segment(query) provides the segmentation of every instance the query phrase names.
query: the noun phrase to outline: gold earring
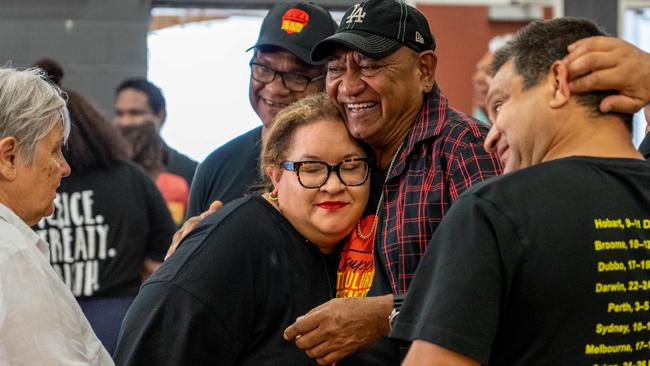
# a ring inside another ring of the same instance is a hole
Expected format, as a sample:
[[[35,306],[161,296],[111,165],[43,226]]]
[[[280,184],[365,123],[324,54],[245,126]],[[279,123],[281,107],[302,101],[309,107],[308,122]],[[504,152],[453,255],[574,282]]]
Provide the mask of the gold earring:
[[[269,192],[268,195],[269,199],[273,201],[277,201],[278,199],[277,192],[273,191],[274,192]]]

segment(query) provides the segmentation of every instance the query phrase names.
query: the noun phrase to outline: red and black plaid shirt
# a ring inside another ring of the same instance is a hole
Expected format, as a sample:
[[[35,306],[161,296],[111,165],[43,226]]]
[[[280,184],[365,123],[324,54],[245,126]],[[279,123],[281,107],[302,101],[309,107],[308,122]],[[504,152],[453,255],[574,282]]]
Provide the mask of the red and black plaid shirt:
[[[406,140],[384,187],[384,200],[380,214],[381,219],[376,236],[376,284],[381,288],[373,289],[373,294],[382,293],[405,294],[433,234],[450,206],[460,194],[475,183],[501,173],[501,165],[496,156],[488,153],[482,147],[488,128],[462,113],[448,107],[447,99],[436,87],[425,99],[424,103]]]

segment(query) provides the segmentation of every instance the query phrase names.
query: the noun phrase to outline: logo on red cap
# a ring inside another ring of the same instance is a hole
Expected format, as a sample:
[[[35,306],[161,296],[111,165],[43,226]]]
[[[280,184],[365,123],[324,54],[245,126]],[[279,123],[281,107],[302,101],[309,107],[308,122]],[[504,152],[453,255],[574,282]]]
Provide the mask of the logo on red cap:
[[[299,9],[294,8],[285,12],[282,18],[282,22],[281,29],[290,34],[296,33],[300,33],[303,29],[309,22],[309,14],[304,11]]]

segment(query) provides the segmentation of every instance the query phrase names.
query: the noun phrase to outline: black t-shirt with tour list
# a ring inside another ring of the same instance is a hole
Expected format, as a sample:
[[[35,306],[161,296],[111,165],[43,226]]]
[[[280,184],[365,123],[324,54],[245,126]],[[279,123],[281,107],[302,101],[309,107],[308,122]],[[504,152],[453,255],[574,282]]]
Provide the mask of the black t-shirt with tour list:
[[[73,173],[62,180],[55,202],[55,210],[53,215],[41,221],[35,228],[39,235],[50,244],[50,260],[54,268],[77,298],[135,296],[142,281],[140,276],[145,258],[162,261],[175,230],[175,225],[172,220],[165,202],[151,178],[139,167],[130,162],[116,162],[109,168],[93,168],[80,173]]]
[[[650,186],[650,165],[643,160],[575,157],[548,162],[477,185],[458,199],[434,235],[427,253],[420,266],[391,336],[407,340],[422,339],[491,365],[598,365],[641,366],[650,363]]]

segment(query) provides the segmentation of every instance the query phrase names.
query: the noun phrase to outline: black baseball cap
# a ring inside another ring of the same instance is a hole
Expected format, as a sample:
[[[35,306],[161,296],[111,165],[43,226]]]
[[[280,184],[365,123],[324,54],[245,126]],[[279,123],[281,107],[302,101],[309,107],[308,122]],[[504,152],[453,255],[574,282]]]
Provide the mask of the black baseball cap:
[[[435,50],[435,41],[425,16],[415,8],[401,1],[391,0],[367,0],[354,5],[346,11],[335,34],[319,42],[312,50],[311,57],[314,62],[321,61],[331,54],[334,48],[341,45],[373,58],[382,58],[394,52],[402,46],[406,46],[418,52],[430,50]]]
[[[256,44],[247,50],[263,46],[275,46],[287,50],[306,63],[314,65],[322,64],[322,61],[313,61],[310,57],[310,51],[318,42],[334,34],[338,26],[327,10],[309,1],[294,1],[279,3],[272,7],[264,18]]]

